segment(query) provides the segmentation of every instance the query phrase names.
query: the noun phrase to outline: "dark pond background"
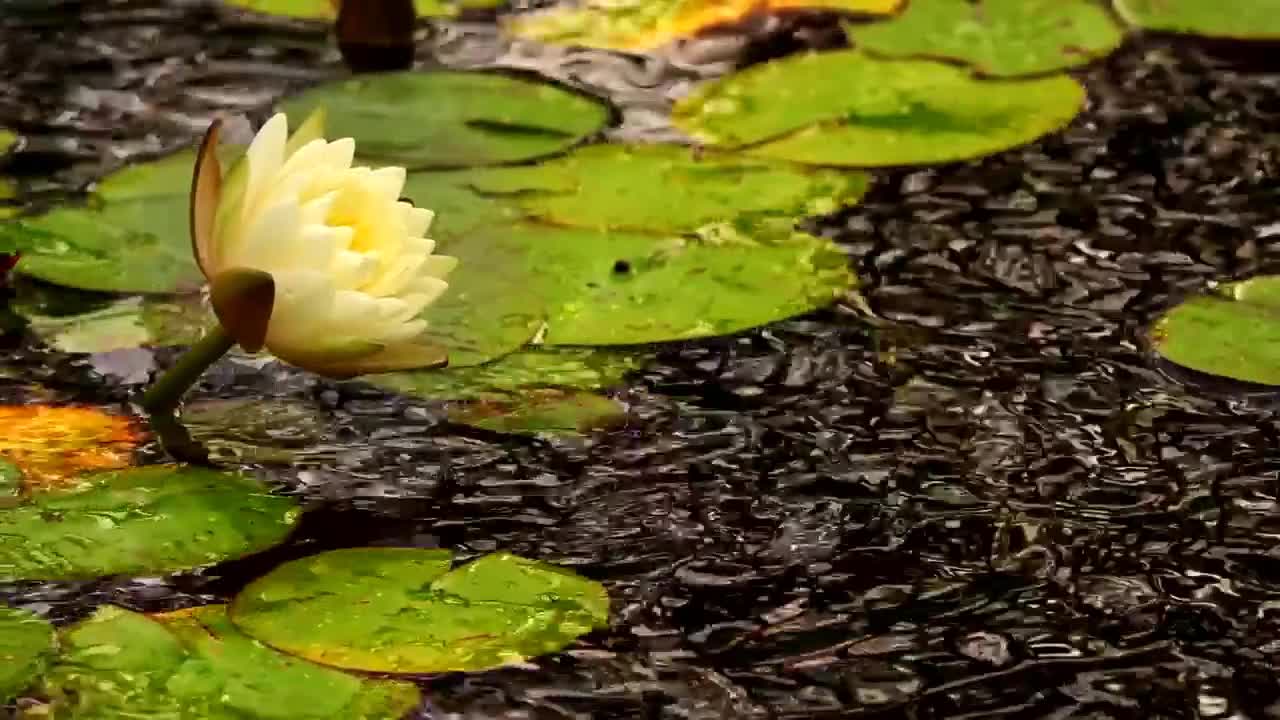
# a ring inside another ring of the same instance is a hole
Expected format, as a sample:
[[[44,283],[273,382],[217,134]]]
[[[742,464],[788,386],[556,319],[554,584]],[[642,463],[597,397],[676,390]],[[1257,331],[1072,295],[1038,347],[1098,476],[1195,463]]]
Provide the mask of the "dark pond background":
[[[678,345],[617,395],[631,407],[627,427],[585,438],[542,442],[440,425],[436,408],[357,384],[335,384],[277,365],[224,360],[195,397],[286,397],[314,404],[333,418],[326,441],[293,470],[264,469],[312,507],[294,543],[261,556],[174,578],[0,587],[0,600],[71,622],[107,601],[148,612],[219,601],[282,560],[355,545],[448,546],[466,557],[502,549],[566,565],[607,584],[615,601],[611,629],[589,635],[567,652],[503,671],[426,678],[425,718],[1280,718],[1280,453],[1276,395],[1178,372],[1154,360],[1144,346],[1144,328],[1162,310],[1212,281],[1280,271],[1280,75],[1261,63],[1279,54],[1146,37],[1082,73],[1091,105],[1064,133],[982,162],[878,173],[866,203],[816,223],[844,247],[863,280],[862,300],[737,337]],[[11,166],[37,195],[76,186],[118,165],[189,145],[217,111],[247,112],[258,121],[281,93],[344,72],[327,38],[307,24],[233,19],[196,2],[91,2],[27,17],[0,6],[0,123],[28,136]],[[423,26],[420,64],[532,70],[608,99],[622,110],[617,139],[678,140],[663,119],[671,101],[699,79],[782,53],[841,42],[830,15],[756,21],[733,35],[691,43],[660,60],[505,42],[486,18]],[[9,334],[0,366],[0,402],[50,398],[125,409],[150,357],[56,355]]]

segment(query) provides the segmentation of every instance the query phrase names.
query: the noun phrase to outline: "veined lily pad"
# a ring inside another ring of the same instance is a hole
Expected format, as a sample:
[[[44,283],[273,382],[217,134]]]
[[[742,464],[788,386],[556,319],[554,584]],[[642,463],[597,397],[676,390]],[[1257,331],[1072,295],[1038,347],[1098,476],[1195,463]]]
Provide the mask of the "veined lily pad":
[[[229,5],[262,13],[305,19],[332,19],[337,15],[334,0],[225,0]],[[505,0],[415,0],[414,5],[419,17],[454,17],[464,8],[483,8],[500,6]]]
[[[742,148],[750,155],[823,165],[885,166],[956,161],[995,153],[1033,141],[1068,124],[1083,107],[1085,91],[1075,80],[1062,75],[1030,80],[980,81],[961,68],[930,61],[885,61],[872,59],[856,50],[804,54],[766,63],[708,84],[678,103],[672,115],[676,124],[698,140],[717,147]]]
[[[63,407],[34,404],[17,406],[0,406],[0,427],[5,428],[0,438],[0,459],[10,462],[22,472],[25,491],[33,493],[75,484],[83,472],[123,468],[130,465],[133,451],[143,435],[135,421],[131,418],[88,407]],[[0,537],[0,547],[6,541]]]
[[[391,720],[402,717],[421,703],[419,691],[410,683],[362,678],[281,654],[243,635],[227,620],[225,606],[210,606],[150,617],[109,605],[62,634],[62,653],[42,682],[41,695],[47,699],[46,716],[69,719],[132,718],[169,718],[176,720]]]
[[[487,669],[559,650],[582,634],[606,624],[609,602],[603,586],[553,566],[502,553],[487,556],[451,571],[452,554],[447,551],[400,548],[361,548],[329,552],[284,564],[248,586],[233,600],[231,618],[242,631],[278,649],[327,665],[374,672],[421,673]]]
[[[265,549],[285,539],[299,515],[294,499],[272,495],[259,481],[240,475],[190,467],[153,466],[89,475],[67,490],[32,495],[26,503],[0,511],[0,580],[46,580],[90,578],[118,574],[160,573],[204,566]]]
[[[382,387],[431,400],[451,401],[446,414],[451,421],[499,432],[568,435],[608,426],[620,421],[625,415],[625,408],[612,399],[590,391],[620,383],[626,373],[640,367],[647,358],[645,354],[585,348],[527,348],[484,365],[431,371],[415,371],[368,376],[366,380]]]
[[[463,167],[525,160],[556,153],[599,131],[609,121],[609,111],[602,103],[551,84],[488,73],[439,71],[376,74],[314,87],[284,101],[283,109],[293,117],[306,117],[319,106],[327,110],[327,137],[354,137],[360,157],[406,165],[412,168],[440,168]]]
[[[700,0],[585,0],[576,6],[563,5],[513,18],[508,24],[508,30],[519,36],[555,43],[620,50],[639,51],[652,50],[684,37],[693,36],[711,28],[740,21],[755,13],[794,9],[820,9],[867,15],[881,15],[893,12],[902,4],[902,0],[723,0],[716,2]]]
[[[747,157],[698,153],[693,149],[670,145],[626,146],[597,144],[537,165],[477,170],[467,176],[470,186],[484,195],[507,197],[530,217],[558,226],[668,233],[693,232],[706,225],[729,223],[748,233],[770,227],[788,231],[804,216],[825,214],[860,200],[868,185],[868,177],[860,172],[807,168],[786,163]]]
[[[1225,5],[1204,0],[1115,0],[1116,11],[1128,22],[1144,29],[1224,38],[1270,40],[1280,39],[1280,0],[1252,0]]]
[[[1261,276],[1246,281],[1224,285],[1213,293],[1194,297],[1173,308],[1155,323],[1151,336],[1155,349],[1168,360],[1197,371],[1248,382],[1280,386],[1280,276]]]
[[[54,630],[50,624],[32,613],[12,608],[0,607],[0,706],[10,702],[20,693],[30,687],[45,665],[54,648]]]
[[[1123,42],[1124,33],[1103,6],[1093,0],[929,0],[910,3],[903,14],[889,21],[851,27],[850,32],[857,46],[883,56],[946,58],[968,63],[984,75],[1002,77],[1039,74],[1082,65],[1110,53]]]

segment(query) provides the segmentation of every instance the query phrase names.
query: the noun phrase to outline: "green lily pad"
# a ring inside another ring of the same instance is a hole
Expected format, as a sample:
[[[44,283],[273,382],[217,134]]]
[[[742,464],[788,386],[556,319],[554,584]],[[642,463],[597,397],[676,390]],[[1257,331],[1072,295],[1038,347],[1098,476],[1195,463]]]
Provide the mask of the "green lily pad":
[[[392,390],[433,400],[448,400],[447,417],[454,422],[499,432],[518,434],[571,435],[610,426],[625,418],[625,408],[615,400],[589,391],[619,384],[626,373],[639,368],[649,358],[645,354],[585,348],[526,348],[485,365],[430,371],[414,371],[368,376],[367,381]]]
[[[203,328],[212,322],[212,316],[204,307],[198,295],[165,297],[159,296],[136,296],[114,300],[106,307],[71,315],[48,314],[38,303],[26,303],[21,297],[11,305],[12,309],[27,320],[29,329],[50,346],[63,352],[82,353],[97,353],[130,348],[175,346],[192,344],[201,337]]]
[[[504,198],[486,196],[477,191],[473,184],[473,171],[419,171],[408,174],[402,195],[419,207],[430,209],[436,214],[427,235],[440,242],[463,241],[471,231],[482,226],[516,222],[521,214],[519,208]],[[451,274],[451,283],[456,279]]]
[[[525,160],[556,153],[599,131],[609,120],[610,112],[604,104],[557,86],[490,73],[437,71],[374,74],[313,87],[283,102],[283,109],[293,117],[306,117],[319,106],[327,109],[327,135],[332,138],[354,137],[360,157],[418,168],[443,168],[477,166]]]
[[[1171,309],[1154,324],[1151,334],[1154,349],[1171,362],[1202,372],[1248,382],[1280,386],[1280,276],[1261,276],[1246,281],[1224,285],[1213,293],[1194,297]]]
[[[626,146],[597,144],[537,165],[477,170],[469,174],[469,185],[484,195],[508,197],[530,217],[559,226],[669,233],[693,232],[706,225],[729,222],[747,232],[772,225],[789,231],[804,216],[825,214],[860,200],[869,185],[865,173],[811,168],[748,157],[708,154],[672,145]]]
[[[43,215],[0,223],[0,244],[16,246],[23,254],[17,272],[52,283],[89,290],[129,293],[168,293],[194,291],[203,284],[203,278],[191,256],[187,215],[187,195],[161,196],[82,207],[59,207]]]
[[[30,612],[0,606],[0,706],[9,703],[20,693],[26,690],[40,674],[53,650],[55,637],[53,627],[47,622]]]
[[[510,248],[509,253],[524,255],[534,281],[550,308],[544,342],[548,345],[633,345],[730,334],[826,307],[855,286],[845,255],[831,242],[803,234],[747,237],[727,227],[695,238],[547,227],[528,224],[474,235],[471,241]]]
[[[22,471],[17,465],[0,457],[0,509],[16,501],[23,489],[24,484]]]
[[[88,475],[66,488],[54,489],[29,497],[25,503],[0,511],[0,580],[52,580],[89,578],[121,574],[161,573],[199,567],[263,550],[284,540],[299,517],[294,499],[273,495],[258,481],[241,475],[191,467],[153,466]]]
[[[416,686],[404,682],[361,678],[275,652],[239,632],[227,618],[225,606],[216,605],[151,617],[108,605],[100,609],[91,618],[63,632],[61,656],[42,680],[42,694],[47,700],[44,716],[73,719],[134,718],[170,718],[174,720],[386,720],[403,717],[422,701]]]
[[[1104,7],[1091,0],[930,0],[910,3],[903,14],[889,21],[849,27],[849,31],[858,47],[888,57],[920,57],[952,59],[968,64],[986,76],[1003,77],[1039,74],[1079,66],[1107,55],[1121,45],[1125,34]]]
[[[1149,30],[1223,38],[1257,40],[1280,40],[1280,0],[1252,0],[1225,5],[1204,0],[1116,0],[1115,7],[1119,15],[1133,25]]]
[[[718,147],[743,148],[747,154],[821,165],[854,166],[887,166],[937,163],[962,160],[996,153],[1033,141],[1068,124],[1084,106],[1085,90],[1074,80],[1063,75],[1029,80],[978,80],[963,69],[932,61],[872,59],[857,51],[837,51],[794,56],[763,64],[712,82],[680,101],[673,111],[674,123],[699,141]]]
[[[332,19],[336,16],[333,0],[225,0],[229,5],[261,13],[304,19]],[[463,9],[472,8],[491,8],[501,6],[505,0],[415,0],[414,5],[419,17],[430,18],[441,17],[445,18],[454,17]]]
[[[490,555],[450,571],[452,556],[448,551],[399,548],[360,548],[329,552],[287,563],[248,585],[232,602],[231,618],[242,631],[275,648],[327,665],[374,672],[415,673],[483,670],[560,650],[579,636],[607,623],[609,600],[602,585],[550,565],[502,553]]]

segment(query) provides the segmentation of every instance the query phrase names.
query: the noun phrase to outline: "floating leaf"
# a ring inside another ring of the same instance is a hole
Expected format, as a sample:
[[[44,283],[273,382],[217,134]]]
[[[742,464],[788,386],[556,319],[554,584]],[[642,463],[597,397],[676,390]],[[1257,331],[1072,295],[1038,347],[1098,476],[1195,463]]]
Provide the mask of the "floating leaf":
[[[1156,322],[1151,334],[1155,349],[1167,360],[1198,371],[1243,381],[1280,386],[1280,276],[1260,276],[1246,281],[1224,285],[1211,294],[1194,297],[1173,308]]]
[[[4,155],[17,141],[17,136],[12,133],[0,128],[0,156]],[[0,202],[13,198],[16,193],[14,186],[6,179],[0,176]],[[0,205],[0,220],[10,215],[12,208]],[[0,271],[0,284],[3,284],[3,271]]]
[[[193,568],[260,551],[285,539],[298,517],[295,500],[270,494],[260,482],[240,475],[192,467],[152,466],[83,476],[74,488],[30,496],[26,503],[0,511],[0,580],[49,580],[89,578],[119,574],[159,573]]]
[[[1251,0],[1226,4],[1210,2],[1206,0],[1115,0],[1116,11],[1129,23],[1148,30],[1247,40],[1280,40],[1280,0]]]
[[[132,418],[108,413],[89,407],[59,407],[39,405],[0,406],[0,426],[5,430],[0,436],[0,457],[14,464],[23,472],[27,491],[51,489],[74,482],[81,472],[123,468],[131,464],[132,452],[143,436]]]
[[[336,16],[334,0],[225,0],[229,5],[263,13],[303,19],[324,19],[333,20]],[[500,6],[506,0],[415,0],[414,4],[418,17],[455,17],[461,10],[469,8],[492,8]],[[354,0],[366,2],[370,0]]]
[[[288,464],[297,460],[300,453],[322,440],[329,426],[329,420],[322,410],[312,405],[289,401],[236,398],[194,401],[183,406],[181,417],[182,422],[192,436],[203,444],[214,458],[228,458],[229,462],[264,464]]]
[[[399,548],[361,548],[329,552],[284,564],[249,585],[235,598],[230,617],[245,633],[281,650],[327,665],[376,672],[419,673],[488,669],[558,650],[590,630],[605,625],[609,600],[603,586],[558,568],[503,553],[490,555],[449,572],[452,556],[448,551]]]
[[[821,9],[868,15],[888,14],[896,10],[904,0],[723,0],[716,2],[701,0],[585,0],[577,6],[559,5],[544,10],[515,17],[508,22],[507,29],[516,35],[553,43],[642,52],[655,49],[679,39],[696,35],[714,27],[735,23],[757,13],[797,9]]]
[[[868,177],[862,172],[806,168],[781,162],[737,156],[706,154],[673,145],[625,146],[597,144],[537,165],[477,170],[469,174],[469,185],[482,194],[507,196],[529,216],[555,225],[668,233],[693,232],[706,225],[729,222],[747,233],[770,224],[788,231],[804,216],[824,214],[857,202],[867,190]]]
[[[853,50],[798,55],[760,65],[711,83],[679,102],[672,113],[675,124],[699,140],[718,147],[746,148],[747,154],[822,165],[884,166],[955,161],[996,153],[1034,140],[1068,124],[1080,110],[1086,97],[1083,87],[1064,75],[1031,80],[980,81],[959,68],[931,61],[880,61]]]
[[[976,3],[971,0],[929,0],[910,3],[903,14],[889,21],[850,27],[850,33],[858,47],[884,56],[946,58],[969,64],[985,75],[1003,77],[1038,74],[1079,66],[1109,54],[1124,41],[1124,33],[1106,10],[1093,0],[985,0]]]
[[[494,164],[535,158],[561,151],[603,128],[609,118],[609,110],[601,103],[557,86],[497,74],[440,71],[436,72],[381,73],[314,87],[285,101],[282,108],[293,117],[305,117],[318,107],[326,108],[328,137],[354,137],[361,157],[393,162],[415,168],[442,168]]]
[[[63,352],[84,353],[99,353],[132,348],[190,345],[201,337],[203,330],[213,320],[198,295],[168,297],[138,296],[114,300],[106,307],[70,315],[47,314],[40,304],[24,302],[21,297],[10,306],[13,310],[28,320],[30,330],[50,346]]]
[[[188,236],[187,197],[185,193],[159,196],[80,207],[60,207],[42,215],[0,223],[0,245],[13,245],[23,252],[18,271],[23,274],[60,285],[107,292],[167,293],[196,290],[204,282],[191,254]]]
[[[612,425],[625,417],[625,408],[610,398],[588,392],[620,383],[625,374],[640,367],[647,358],[645,354],[583,348],[528,348],[480,366],[432,371],[415,371],[368,376],[367,381],[392,390],[433,400],[463,401],[450,403],[446,414],[451,421],[500,432],[548,434],[574,434]]]
[[[63,632],[61,656],[44,678],[41,690],[48,703],[41,716],[83,720],[103,718],[169,718],[177,720],[388,720],[403,717],[421,702],[416,686],[404,682],[361,678],[275,652],[239,632],[226,617],[225,606],[216,605],[150,617],[112,606],[101,607],[91,618]]]
[[[23,488],[23,475],[21,470],[16,464],[0,458],[0,508],[5,507],[21,495]]]
[[[4,607],[0,607],[0,706],[9,703],[20,693],[27,689],[40,674],[54,648],[54,630],[50,624],[37,616],[26,611]]]

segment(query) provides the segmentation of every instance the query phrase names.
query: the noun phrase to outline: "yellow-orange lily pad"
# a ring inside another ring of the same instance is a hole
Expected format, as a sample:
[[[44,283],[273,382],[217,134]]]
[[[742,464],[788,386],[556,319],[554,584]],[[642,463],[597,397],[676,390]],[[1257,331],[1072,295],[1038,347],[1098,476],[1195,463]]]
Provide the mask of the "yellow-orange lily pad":
[[[717,2],[697,0],[585,0],[577,6],[559,6],[515,17],[508,21],[507,30],[517,36],[560,44],[639,52],[655,49],[679,39],[694,36],[711,28],[739,22],[752,15],[774,12],[805,9],[834,11],[859,15],[879,16],[894,13],[904,4],[903,0],[724,0]]]
[[[24,489],[28,492],[70,484],[80,475],[87,472],[130,467],[133,450],[142,440],[145,435],[134,419],[87,407],[60,407],[41,405],[0,406],[0,426],[5,430],[0,436],[0,458],[16,466],[22,472]]]

